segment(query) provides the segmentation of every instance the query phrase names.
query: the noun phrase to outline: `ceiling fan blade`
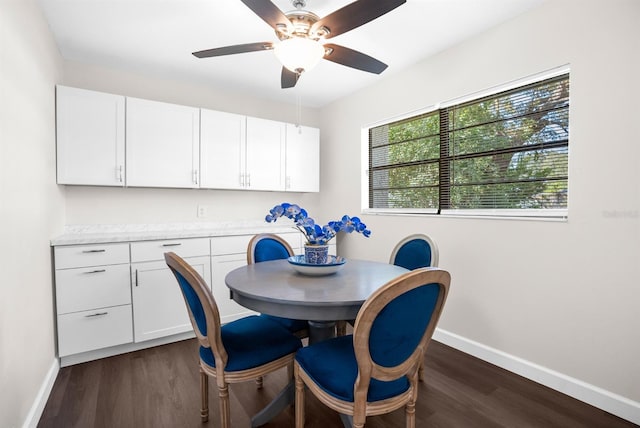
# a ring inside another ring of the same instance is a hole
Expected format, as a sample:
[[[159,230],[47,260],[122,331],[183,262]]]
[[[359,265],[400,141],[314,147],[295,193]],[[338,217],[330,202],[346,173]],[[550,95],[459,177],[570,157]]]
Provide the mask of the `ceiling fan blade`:
[[[287,88],[291,88],[295,86],[301,74],[291,71],[285,67],[282,67],[281,80],[281,88],[283,89]]]
[[[289,32],[293,32],[293,25],[283,12],[269,0],[240,0],[257,15],[278,32],[278,28],[286,28]]]
[[[333,44],[324,44],[325,50],[330,52],[325,54],[324,59],[343,65],[353,68],[372,73],[379,74],[383,72],[388,66],[384,63],[374,58],[360,52],[341,46]]]
[[[250,52],[273,49],[273,42],[258,42],[256,43],[252,43],[222,47],[194,52],[192,54],[199,58],[204,58],[228,55]]]
[[[318,21],[310,28],[310,34],[323,27],[327,27],[331,32],[324,38],[327,39],[342,34],[369,22],[387,13],[405,3],[407,0],[358,0],[331,13]]]

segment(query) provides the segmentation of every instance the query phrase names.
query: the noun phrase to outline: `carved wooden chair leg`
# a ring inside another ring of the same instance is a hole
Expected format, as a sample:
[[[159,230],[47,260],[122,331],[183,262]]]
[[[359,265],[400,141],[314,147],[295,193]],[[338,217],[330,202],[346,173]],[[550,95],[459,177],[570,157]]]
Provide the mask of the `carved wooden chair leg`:
[[[201,418],[202,422],[207,422],[209,417],[208,398],[208,375],[204,372],[202,368],[200,368],[201,395]]]
[[[423,382],[425,381],[424,366],[424,361],[422,361],[418,369],[418,377],[419,381]]]
[[[303,428],[305,421],[305,405],[304,401],[305,389],[304,383],[297,375],[295,378],[295,428]]]
[[[230,428],[230,408],[229,393],[228,384],[224,383],[223,385],[218,385],[219,392],[221,427],[224,428]]]
[[[415,401],[410,401],[412,402],[407,403],[405,410],[406,418],[406,428],[415,428]]]
[[[263,387],[263,379],[265,379],[261,376],[257,378],[256,377],[255,381],[257,388],[260,389]]]

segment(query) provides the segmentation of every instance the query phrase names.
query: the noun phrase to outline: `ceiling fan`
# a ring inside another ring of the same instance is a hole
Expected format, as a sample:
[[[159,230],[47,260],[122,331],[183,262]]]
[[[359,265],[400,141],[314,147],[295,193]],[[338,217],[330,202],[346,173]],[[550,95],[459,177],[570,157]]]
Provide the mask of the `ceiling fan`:
[[[269,0],[241,0],[246,6],[273,28],[280,42],[260,42],[228,46],[193,52],[194,57],[204,58],[267,50],[273,50],[283,66],[281,76],[281,88],[293,88],[303,72],[308,71],[322,59],[367,72],[379,74],[387,68],[386,64],[363,53],[338,45],[324,41],[349,31],[382,16],[406,2],[406,0],[358,0],[343,7],[322,18],[306,10],[306,0],[292,0],[295,10],[285,13]]]

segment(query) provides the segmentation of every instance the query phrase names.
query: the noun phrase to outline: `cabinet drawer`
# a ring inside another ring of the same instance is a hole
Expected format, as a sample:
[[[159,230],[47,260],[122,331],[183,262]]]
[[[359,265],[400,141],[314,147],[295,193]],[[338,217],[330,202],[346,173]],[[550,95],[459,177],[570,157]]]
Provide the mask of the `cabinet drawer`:
[[[116,264],[129,263],[129,243],[119,243],[117,244],[105,244],[55,247],[54,251],[55,259],[55,269],[61,269]]]
[[[210,255],[209,238],[199,238],[197,239],[185,239],[171,240],[153,241],[137,242],[131,243],[131,261],[136,262],[155,261],[155,260],[164,261],[164,252],[174,252],[182,257],[206,256]]]
[[[131,304],[130,271],[130,264],[104,266],[59,270],[55,271],[56,285],[57,314],[62,314],[89,310],[97,308]]]
[[[211,251],[212,255],[240,254],[247,252],[249,241],[256,235],[238,235],[236,236],[224,236],[211,238]],[[300,233],[294,233],[276,234],[285,239],[296,253],[301,249]]]
[[[249,242],[254,235],[239,235],[237,236],[224,236],[211,238],[211,251],[212,255],[239,254],[246,253]]]
[[[132,342],[133,338],[132,329],[132,319],[131,304],[89,311],[72,313],[58,316],[58,345],[60,357]]]

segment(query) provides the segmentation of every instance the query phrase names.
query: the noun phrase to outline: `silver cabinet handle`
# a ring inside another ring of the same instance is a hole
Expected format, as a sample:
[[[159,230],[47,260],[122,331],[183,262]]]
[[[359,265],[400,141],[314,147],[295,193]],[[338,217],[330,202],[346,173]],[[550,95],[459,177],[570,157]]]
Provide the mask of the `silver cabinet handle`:
[[[138,287],[138,271],[136,268],[135,273],[135,286]]]
[[[118,180],[121,184],[123,181],[123,165],[119,165],[118,170]]]
[[[90,274],[101,273],[106,272],[106,269],[98,269],[96,270],[84,272],[86,274]]]
[[[96,313],[84,316],[87,318],[91,318],[94,317],[103,316],[108,314],[108,312],[98,312],[100,313]]]
[[[86,253],[97,253],[106,252],[106,250],[104,249],[96,249],[92,250],[84,250],[81,252]]]
[[[247,183],[246,187],[251,187],[251,183],[250,174],[247,174]]]
[[[196,169],[194,170],[193,171],[193,180],[194,184],[198,184],[198,170]]]
[[[179,246],[183,244],[179,243],[166,243],[168,244],[164,244],[161,246],[166,247]]]

